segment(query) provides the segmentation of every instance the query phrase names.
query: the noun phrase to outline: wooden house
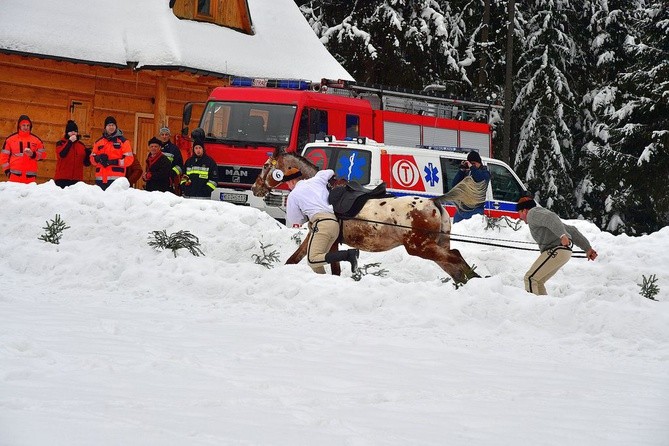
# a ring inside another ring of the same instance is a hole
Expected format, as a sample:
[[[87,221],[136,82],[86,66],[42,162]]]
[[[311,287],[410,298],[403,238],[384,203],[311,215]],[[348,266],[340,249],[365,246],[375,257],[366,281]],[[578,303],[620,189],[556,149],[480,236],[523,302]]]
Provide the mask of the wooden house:
[[[231,76],[267,77],[318,80],[323,77],[351,79],[350,75],[334,60],[317,38],[292,0],[117,0],[113,2],[87,0],[85,11],[78,0],[43,2],[39,7],[21,0],[3,0],[3,25],[0,29],[0,145],[6,136],[16,131],[18,117],[25,113],[33,120],[33,132],[43,140],[47,148],[47,160],[40,164],[38,183],[51,179],[55,170],[55,142],[63,136],[67,119],[76,120],[85,145],[90,146],[101,136],[105,117],[113,114],[143,165],[147,155],[147,142],[163,126],[168,126],[174,136],[181,131],[182,112],[185,102],[204,102],[213,88],[227,84]],[[85,174],[90,182],[94,172],[89,168]]]

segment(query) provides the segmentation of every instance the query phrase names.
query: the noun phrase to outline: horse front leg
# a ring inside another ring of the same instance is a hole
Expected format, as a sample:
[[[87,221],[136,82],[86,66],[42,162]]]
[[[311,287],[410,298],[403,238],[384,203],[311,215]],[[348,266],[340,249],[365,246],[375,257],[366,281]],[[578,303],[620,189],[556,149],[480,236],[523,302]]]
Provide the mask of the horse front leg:
[[[446,248],[435,243],[428,244],[415,247],[405,246],[409,254],[433,261],[452,277],[456,285],[465,284],[470,279],[480,277],[468,263],[464,259],[458,250]]]
[[[306,256],[308,249],[308,243],[310,239],[311,232],[309,231],[306,237],[298,247],[294,253],[289,257],[285,263],[285,265],[297,264]],[[331,263],[331,269],[332,275],[340,276],[341,272],[341,267],[339,262]],[[339,243],[335,242],[330,248],[330,252],[337,252]]]
[[[289,257],[285,263],[287,265],[297,264],[306,256],[308,245],[308,238],[305,238],[293,254]]]

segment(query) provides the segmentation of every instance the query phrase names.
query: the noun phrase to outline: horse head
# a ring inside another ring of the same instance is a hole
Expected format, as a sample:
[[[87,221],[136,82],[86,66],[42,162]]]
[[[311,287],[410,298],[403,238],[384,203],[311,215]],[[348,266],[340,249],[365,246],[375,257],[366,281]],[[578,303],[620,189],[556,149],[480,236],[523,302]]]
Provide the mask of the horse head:
[[[271,176],[272,172],[276,169],[282,170],[283,159],[282,154],[285,153],[283,147],[277,147],[274,152],[263,165],[260,173],[251,188],[253,194],[257,197],[265,197],[273,188],[269,185],[267,181]]]
[[[283,147],[278,147],[264,164],[251,189],[254,196],[263,197],[270,193],[277,184],[277,178],[282,176],[273,175],[275,171],[280,171],[284,173],[290,168],[298,168],[302,173],[302,178],[309,178],[313,176],[318,169],[315,165],[306,159],[294,153],[286,152]]]

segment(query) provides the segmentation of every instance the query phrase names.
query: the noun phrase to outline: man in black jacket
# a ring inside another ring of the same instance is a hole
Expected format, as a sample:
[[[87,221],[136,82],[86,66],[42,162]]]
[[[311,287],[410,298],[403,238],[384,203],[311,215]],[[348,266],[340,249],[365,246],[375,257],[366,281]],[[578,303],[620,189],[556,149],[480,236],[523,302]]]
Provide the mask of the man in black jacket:
[[[169,127],[162,127],[159,132],[159,138],[161,142],[161,149],[164,155],[167,157],[171,164],[172,173],[171,174],[171,187],[174,192],[178,194],[178,189],[181,175],[183,174],[183,158],[180,150],[171,140],[171,135]]]
[[[181,179],[181,185],[184,197],[192,197],[211,198],[212,191],[217,187],[218,175],[218,167],[215,161],[206,154],[204,141],[200,139],[194,139],[193,148],[193,154],[186,162],[184,166],[184,174]]]

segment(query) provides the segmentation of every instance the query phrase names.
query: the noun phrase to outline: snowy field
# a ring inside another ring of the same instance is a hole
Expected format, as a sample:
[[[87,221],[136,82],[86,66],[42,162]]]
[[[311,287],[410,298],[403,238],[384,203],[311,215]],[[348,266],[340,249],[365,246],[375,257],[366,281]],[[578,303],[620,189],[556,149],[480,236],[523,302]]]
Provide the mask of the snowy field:
[[[61,191],[52,183],[33,185],[0,184],[0,446],[207,445],[669,445],[669,228],[643,237],[613,236],[584,221],[574,221],[601,256],[594,262],[574,258],[548,283],[549,297],[536,297],[523,291],[522,277],[536,253],[461,243],[453,243],[485,277],[456,290],[436,264],[408,256],[402,248],[379,254],[361,253],[361,265],[380,261],[388,276],[365,275],[359,283],[352,280],[346,264],[342,277],[314,275],[305,263],[268,269],[255,263],[252,255],[262,255],[261,243],[278,252],[284,261],[295,248],[294,233],[256,210],[219,202],[190,201],[170,195],[129,189],[123,179],[106,191],[82,184]],[[150,231],[165,229],[169,233],[187,229],[200,238],[205,256],[197,258],[186,251],[157,251],[146,244]],[[484,231],[483,220],[476,218],[455,225],[453,233],[531,241],[527,228]],[[59,246],[38,240],[46,222],[59,214],[69,226]],[[656,273],[660,290],[657,302],[641,297],[638,282]]]

